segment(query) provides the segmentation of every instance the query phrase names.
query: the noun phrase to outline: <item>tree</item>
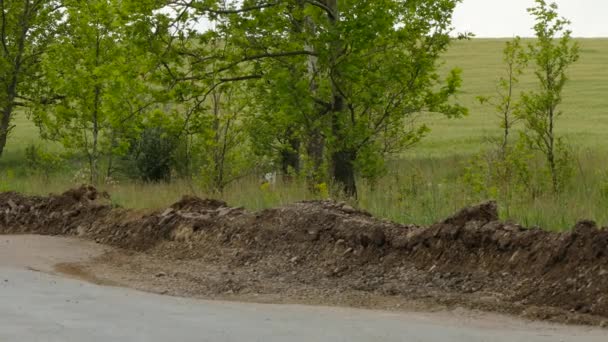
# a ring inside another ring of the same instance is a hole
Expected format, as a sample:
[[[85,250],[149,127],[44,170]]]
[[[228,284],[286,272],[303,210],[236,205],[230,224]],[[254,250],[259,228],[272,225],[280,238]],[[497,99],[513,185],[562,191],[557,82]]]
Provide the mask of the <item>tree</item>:
[[[494,107],[502,133],[499,139],[489,139],[490,148],[473,157],[466,168],[463,179],[474,192],[489,197],[497,197],[503,201],[505,209],[509,213],[511,199],[517,190],[526,190],[530,189],[528,164],[529,154],[524,142],[520,139],[514,145],[511,138],[514,126],[520,119],[520,104],[516,94],[520,76],[523,74],[526,63],[525,51],[520,38],[516,38],[506,43],[503,52],[504,74],[498,79],[495,96],[483,96],[477,97],[481,104],[489,103]]]
[[[451,101],[461,83],[458,70],[454,70],[442,81],[437,72],[440,56],[450,44],[451,17],[458,0],[417,0],[413,1],[379,0],[293,0],[272,2],[252,0],[238,4],[221,1],[173,1],[174,4],[189,6],[200,16],[219,21],[218,29],[226,38],[227,54],[205,51],[206,55],[197,55],[199,61],[213,59],[221,61],[214,71],[220,81],[248,79],[257,79],[256,87],[272,86],[278,103],[294,104],[292,87],[276,88],[277,81],[285,79],[285,72],[290,72],[309,84],[305,87],[298,87],[302,111],[289,114],[302,116],[294,121],[298,126],[294,127],[301,135],[309,158],[316,168],[326,165],[331,179],[339,184],[345,194],[356,197],[356,177],[357,165],[365,165],[367,160],[382,161],[386,153],[397,152],[418,141],[427,131],[427,127],[414,125],[413,118],[418,114],[431,111],[453,116],[464,115],[466,109]],[[208,66],[199,63],[199,75],[203,71],[208,74]],[[222,77],[223,72],[230,73],[231,78]]]
[[[285,180],[289,180],[294,175],[298,174],[304,169],[310,178],[310,183],[315,184],[321,177],[312,174],[315,167],[310,165],[309,161],[301,159],[302,147],[302,140],[309,136],[308,132],[312,130],[308,125],[314,123],[307,115],[314,111],[314,107],[300,95],[308,90],[309,84],[305,73],[294,68],[287,68],[283,65],[268,65],[266,71],[267,75],[272,73],[272,78],[268,77],[265,82],[259,82],[251,83],[247,89],[256,96],[252,103],[254,107],[250,109],[246,116],[248,129],[254,153],[264,158],[268,158],[278,165]]]
[[[138,48],[131,39],[131,28],[135,26],[128,14],[121,12],[120,1],[108,0],[96,0],[76,1],[65,1],[65,16],[66,32],[49,47],[42,64],[44,77],[39,86],[40,94],[48,93],[60,95],[56,102],[39,105],[34,112],[35,122],[41,127],[44,138],[59,141],[67,148],[81,152],[87,159],[91,183],[99,182],[101,174],[99,163],[102,156],[108,156],[108,177],[112,169],[112,158],[115,153],[126,153],[130,136],[136,135],[137,121],[145,111],[151,108],[155,101],[150,91],[151,85],[145,78],[147,71],[151,69],[149,55]]]
[[[12,120],[16,106],[26,106],[31,95],[28,88],[30,84],[38,77],[40,59],[49,44],[54,38],[60,22],[61,14],[59,10],[61,6],[60,1],[48,0],[0,0],[0,156],[3,154],[9,134],[13,128]]]
[[[248,137],[244,127],[244,118],[243,114],[249,102],[237,84],[220,86],[211,93],[211,110],[203,117],[209,121],[205,126],[199,136],[203,144],[202,149],[208,157],[202,162],[201,177],[205,185],[214,191],[222,193],[226,186],[244,176],[256,166],[256,158],[251,156]]]
[[[519,104],[516,98],[515,88],[519,83],[519,77],[523,74],[526,63],[526,59],[520,36],[506,43],[503,52],[503,60],[505,67],[505,74],[498,79],[497,86],[497,95],[493,97],[481,96],[477,98],[482,104],[489,103],[493,105],[500,120],[500,127],[502,130],[502,136],[500,140],[500,152],[504,160],[508,153],[510,138],[514,126],[521,118],[517,113]]]
[[[537,90],[524,93],[522,97],[523,108],[521,115],[527,127],[526,137],[530,142],[532,147],[539,151],[545,156],[550,174],[553,191],[558,192],[563,184],[560,174],[567,159],[567,151],[561,138],[557,136],[555,131],[557,119],[563,114],[559,107],[563,99],[563,90],[568,80],[567,73],[569,67],[579,59],[579,48],[577,43],[572,40],[571,31],[567,28],[570,23],[567,19],[559,16],[557,3],[549,3],[544,0],[536,0],[536,6],[528,10],[535,18],[536,22],[534,29],[536,36],[536,40],[528,44],[527,58],[534,64],[534,74],[538,83]]]

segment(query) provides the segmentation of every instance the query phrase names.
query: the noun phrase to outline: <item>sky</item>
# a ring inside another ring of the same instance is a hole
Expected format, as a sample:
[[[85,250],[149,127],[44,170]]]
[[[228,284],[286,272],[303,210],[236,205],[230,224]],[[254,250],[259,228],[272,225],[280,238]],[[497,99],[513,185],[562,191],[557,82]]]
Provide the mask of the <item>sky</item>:
[[[464,0],[458,6],[454,14],[454,25],[457,32],[472,32],[478,37],[512,37],[518,35],[524,37],[529,37],[533,36],[532,28],[533,20],[525,9],[534,6],[535,0]],[[608,0],[553,0],[559,5],[559,14],[572,22],[571,28],[575,37],[608,37]]]

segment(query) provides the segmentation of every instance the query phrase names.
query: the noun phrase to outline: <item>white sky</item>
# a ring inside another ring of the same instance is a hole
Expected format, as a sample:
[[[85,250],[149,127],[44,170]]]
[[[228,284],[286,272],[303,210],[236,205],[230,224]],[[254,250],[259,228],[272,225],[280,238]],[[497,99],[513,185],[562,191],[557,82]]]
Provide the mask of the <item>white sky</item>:
[[[534,0],[464,0],[456,9],[454,23],[457,32],[472,32],[478,37],[512,37],[518,35],[524,37],[533,36],[532,30],[533,20],[526,10],[535,4]],[[558,4],[560,15],[572,21],[571,28],[575,37],[608,37],[608,0],[553,0]]]

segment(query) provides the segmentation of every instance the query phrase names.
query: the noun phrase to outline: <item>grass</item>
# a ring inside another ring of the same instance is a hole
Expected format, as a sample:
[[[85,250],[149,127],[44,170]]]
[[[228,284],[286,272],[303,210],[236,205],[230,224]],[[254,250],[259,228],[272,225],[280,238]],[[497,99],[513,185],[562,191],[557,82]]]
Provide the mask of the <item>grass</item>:
[[[482,196],[471,195],[461,178],[465,164],[471,155],[481,150],[487,137],[499,134],[497,119],[493,114],[492,108],[478,104],[475,98],[480,95],[493,95],[496,80],[502,73],[502,51],[505,41],[500,39],[477,39],[470,41],[457,42],[445,57],[445,70],[457,66],[463,70],[464,86],[458,100],[470,108],[470,115],[461,119],[447,119],[435,114],[421,118],[432,130],[428,137],[416,147],[406,152],[397,160],[392,161],[389,174],[373,186],[361,182],[359,206],[379,216],[400,222],[426,224],[434,222],[467,205],[483,200]],[[576,177],[562,196],[547,195],[532,199],[525,196],[500,204],[503,218],[514,220],[528,226],[541,226],[548,229],[563,230],[571,227],[580,218],[593,219],[604,225],[608,223],[608,116],[608,95],[608,68],[604,67],[608,59],[608,39],[581,39],[581,60],[572,68],[562,108],[564,115],[559,119],[558,129],[577,150],[575,163]],[[190,182],[178,181],[168,184],[143,184],[124,181],[116,185],[107,185],[102,187],[112,194],[113,201],[122,206],[137,208],[162,208],[177,200],[184,194],[192,194],[204,197],[219,197],[234,205],[256,210],[311,198],[304,183],[280,184],[270,187],[261,187],[258,178],[248,178],[231,185],[223,195],[204,193]],[[29,175],[25,167],[24,150],[29,144],[40,143],[37,130],[21,112],[15,119],[16,127],[9,141],[5,154],[0,160],[0,189],[35,194],[57,193],[75,185],[72,172],[54,175],[49,179]],[[522,88],[531,87],[531,78],[522,78]]]
[[[493,108],[478,103],[475,98],[480,95],[489,96],[494,95],[496,80],[503,74],[502,53],[506,39],[475,39],[473,41],[457,41],[445,57],[445,70],[458,67],[463,70],[463,88],[458,100],[470,108],[470,115],[461,119],[446,119],[437,114],[424,119],[432,129],[430,135],[418,146],[406,155],[410,156],[434,156],[441,157],[478,151],[480,142],[487,136],[498,134],[497,118],[493,115]],[[608,99],[605,95],[608,91],[608,69],[606,65],[608,58],[608,39],[578,39],[581,49],[581,59],[571,68],[570,81],[566,87],[562,109],[564,114],[559,120],[557,132],[566,136],[576,147],[589,148],[603,152],[608,150],[607,136],[608,118],[606,111],[608,107]],[[521,88],[526,89],[532,87],[532,76],[521,78]]]

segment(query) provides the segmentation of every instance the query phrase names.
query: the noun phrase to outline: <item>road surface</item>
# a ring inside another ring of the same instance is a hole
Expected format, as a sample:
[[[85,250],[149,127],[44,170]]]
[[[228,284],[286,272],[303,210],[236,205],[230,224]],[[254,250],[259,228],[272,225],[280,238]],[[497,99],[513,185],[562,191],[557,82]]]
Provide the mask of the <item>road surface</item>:
[[[140,341],[144,342],[169,341],[181,342],[266,341],[394,341],[417,342],[444,341],[463,342],[486,341],[497,342],[506,341],[545,342],[566,341],[581,342],[608,342],[608,331],[593,328],[560,326],[540,323],[531,323],[493,314],[449,313],[400,313],[292,305],[270,305],[218,302],[161,296],[118,287],[104,287],[46,273],[53,263],[80,260],[101,252],[100,247],[79,240],[35,237],[16,237],[0,236],[0,341],[68,342],[73,341]]]

